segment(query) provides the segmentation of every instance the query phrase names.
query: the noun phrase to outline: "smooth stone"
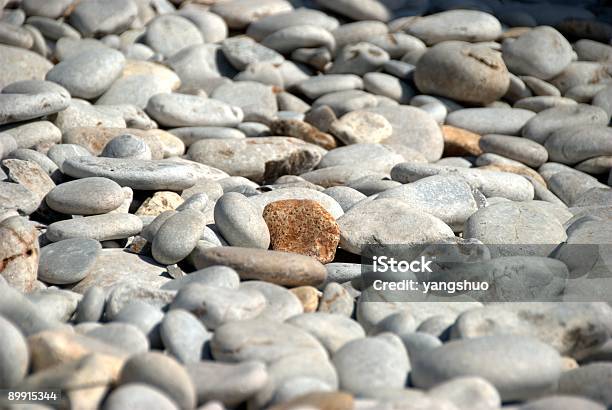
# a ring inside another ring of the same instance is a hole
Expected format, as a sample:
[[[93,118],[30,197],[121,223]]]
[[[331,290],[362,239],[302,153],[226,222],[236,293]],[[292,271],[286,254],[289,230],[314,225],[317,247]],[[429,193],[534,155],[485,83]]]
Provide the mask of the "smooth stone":
[[[107,213],[119,207],[122,203],[124,199],[123,191],[119,185],[110,179],[98,177],[91,177],[68,182],[61,184],[49,192],[45,199],[50,208],[58,212],[71,215],[91,215]]]
[[[576,101],[569,98],[562,97],[558,96],[537,96],[533,97],[530,97],[519,100],[514,104],[514,108],[518,108],[525,109],[538,113],[547,109],[560,106],[573,106],[578,105]]]
[[[125,323],[133,325],[140,329],[148,339],[151,346],[155,348],[161,347],[162,343],[160,337],[160,325],[164,317],[164,313],[156,307],[145,302],[139,301],[135,301],[124,306],[113,318],[114,323]]]
[[[287,380],[281,384],[276,388],[272,402],[275,403],[284,403],[301,397],[309,393],[314,393],[329,392],[333,391],[329,384],[321,380],[314,377],[302,376],[298,376]]]
[[[231,246],[237,246],[268,249],[270,242],[270,234],[266,223],[257,207],[252,204],[245,196],[235,192],[231,192],[224,195],[215,203],[215,222],[222,235],[228,242]]]
[[[168,290],[179,290],[188,285],[195,283],[217,287],[222,287],[232,289],[237,289],[240,283],[240,279],[235,270],[225,266],[212,266],[207,268],[192,272],[185,276],[166,283],[162,288]]]
[[[446,124],[465,129],[480,135],[491,134],[514,135],[519,135],[523,127],[535,114],[531,111],[520,109],[490,108],[472,108],[454,111],[446,116]]]
[[[550,161],[567,164],[574,164],[598,156],[607,156],[612,155],[612,128],[605,126],[597,126],[580,125],[576,126],[570,126],[558,129],[551,133],[547,139],[544,145],[548,151]]]
[[[522,136],[544,145],[548,137],[556,130],[567,127],[581,125],[585,126],[592,125],[607,125],[609,119],[607,113],[599,107],[590,106],[585,104],[577,104],[579,105],[553,107],[540,112],[535,117],[531,118],[523,128],[522,132]]]
[[[75,319],[76,323],[99,322],[103,315],[106,301],[106,295],[103,289],[96,286],[92,286],[84,293],[75,313]]]
[[[367,111],[381,115],[387,119],[393,128],[393,134],[389,137],[381,142],[385,144],[391,144],[405,146],[421,153],[429,161],[434,161],[440,159],[444,146],[444,141],[442,133],[439,126],[431,115],[415,107],[405,106],[398,106],[394,107],[386,107],[368,108]]]
[[[354,340],[360,339],[365,337],[365,333],[362,327],[355,321],[345,316],[329,313],[317,312],[315,313],[306,313],[294,316],[287,320],[287,323],[294,325],[308,332],[318,339],[322,345],[326,348],[331,356],[346,344]]]
[[[266,301],[266,307],[257,316],[258,319],[262,319],[281,322],[285,321],[289,318],[303,313],[304,309],[299,299],[291,292],[281,286],[271,283],[260,281],[250,281],[240,284],[240,290],[253,291],[261,293],[264,297]]]
[[[472,103],[485,105],[501,98],[507,92],[510,82],[509,74],[500,55],[488,47],[461,42],[452,41],[438,44],[431,48],[418,60],[414,74],[414,81],[419,90],[424,94],[432,94]]]
[[[115,388],[104,402],[103,410],[119,410],[127,408],[134,409],[138,409],[155,408],[161,410],[178,410],[176,403],[160,390],[154,387],[140,383],[129,383]]]
[[[351,89],[349,90],[339,91],[326,94],[320,97],[313,102],[312,107],[316,109],[323,106],[327,106],[332,109],[336,116],[341,116],[352,111],[366,109],[371,107],[375,107],[379,104],[375,95],[356,89]]]
[[[408,104],[411,99],[415,95],[415,91],[408,84],[393,76],[383,73],[372,72],[364,75],[364,89],[372,94],[384,96],[396,101],[401,104]]]
[[[4,68],[0,76],[0,87],[2,88],[14,82],[26,80],[44,80],[45,75],[53,66],[53,64],[41,56],[31,51],[2,44],[0,47],[0,65]]]
[[[114,138],[106,144],[100,156],[114,158],[130,158],[148,160],[152,159],[151,151],[147,144],[142,140],[131,134],[125,134]]]
[[[50,288],[36,291],[27,295],[28,299],[34,303],[35,305],[49,321],[65,323],[72,317],[76,310],[80,296],[80,295],[70,291]]]
[[[556,246],[566,240],[567,236],[562,225],[557,219],[553,219],[549,213],[528,202],[521,203],[513,202],[502,202],[483,208],[474,213],[465,223],[464,232],[464,238],[475,238],[486,244],[494,245],[495,251],[502,256],[509,256],[519,254],[547,256]]]
[[[236,139],[220,139],[202,140],[192,144],[187,153],[188,157],[197,162],[214,166],[234,176],[242,176],[259,183],[275,179],[282,175],[291,174],[298,174],[309,171],[319,162],[325,151],[320,147],[295,138],[287,137],[260,137],[256,138]]]
[[[299,48],[308,48],[325,47],[333,52],[336,46],[334,37],[327,29],[313,25],[304,24],[302,25],[286,27],[272,33],[265,37],[261,42],[263,46],[268,47],[282,54],[289,54]]]
[[[55,184],[44,169],[35,162],[16,159],[6,159],[2,161],[3,168],[7,171],[8,179],[23,186],[33,192],[37,197],[42,198],[55,188]]]
[[[49,157],[42,153],[31,149],[19,148],[11,153],[9,157],[25,161],[29,161],[35,163],[55,181],[53,182],[59,181],[59,170],[57,166]]]
[[[399,154],[396,150],[387,145],[372,143],[359,143],[352,145],[341,147],[328,151],[318,165],[319,169],[345,165],[352,166],[357,163],[362,165],[366,169],[378,172],[387,173],[396,165],[405,161],[404,157]]]
[[[120,78],[113,82],[111,86],[104,92],[97,101],[97,104],[102,105],[125,104],[132,104],[141,109],[145,109],[150,98],[158,94],[162,94],[171,93],[173,90],[171,86],[161,81],[153,75],[131,75],[131,76]]]
[[[336,219],[340,217],[344,212],[339,204],[331,197],[315,190],[307,188],[296,187],[294,188],[282,188],[251,197],[248,199],[260,209],[262,213],[266,206],[271,203],[277,201],[290,199],[309,200],[313,200],[317,202],[331,214]]]
[[[263,17],[251,23],[247,29],[246,34],[257,41],[260,41],[268,35],[286,27],[303,25],[305,21],[310,25],[319,26],[329,31],[333,30],[339,26],[338,20],[318,10],[306,8],[300,8],[288,12],[275,14]]]
[[[159,123],[168,127],[199,126],[235,126],[242,121],[244,115],[241,109],[218,100],[205,98],[200,96],[174,93],[169,94],[158,94],[151,97],[148,101],[146,108],[147,113]]]
[[[223,41],[228,35],[228,29],[224,20],[219,16],[213,13],[204,10],[198,7],[191,7],[187,6],[180,9],[178,13],[181,16],[188,19],[197,27],[201,34],[205,43],[217,43]]]
[[[545,26],[540,26],[526,32],[514,40],[506,40],[502,45],[502,51],[504,60],[509,70],[518,75],[529,75],[544,80],[550,79],[561,73],[572,62],[572,48],[570,44],[561,33],[551,27]],[[546,53],[542,53],[541,50],[546,50]]]
[[[52,18],[56,18],[61,16],[66,9],[71,3],[71,0],[55,0],[51,1],[47,0],[26,0],[22,3],[23,9],[27,15],[32,16],[32,15],[41,16]]]
[[[362,76],[371,71],[375,71],[383,66],[386,62],[390,60],[388,53],[379,47],[364,41],[359,43],[346,45],[338,53],[329,71],[330,74],[353,74]]]
[[[147,352],[131,356],[123,367],[118,381],[119,385],[125,385],[131,383],[143,383],[156,388],[163,392],[175,401],[179,408],[191,409],[195,407],[197,401],[195,388],[186,370],[175,360],[158,352]]]
[[[450,401],[459,409],[488,410],[497,409],[501,407],[501,399],[499,394],[494,386],[483,378],[477,377],[471,377],[461,377],[441,384],[428,391],[428,394],[436,398],[444,399]]]
[[[473,189],[461,177],[437,175],[425,178],[412,183],[402,185],[396,188],[392,188],[382,192],[377,196],[377,200],[388,198],[400,199],[413,209],[428,213],[440,219],[456,231],[462,230],[464,222],[482,206],[474,195]]]
[[[225,84],[218,87],[212,93],[211,97],[227,104],[235,109],[236,107],[242,111],[244,121],[258,121],[262,119],[268,119],[274,116],[278,110],[277,102],[273,87],[271,86],[252,81],[239,81],[237,82]]]
[[[165,310],[176,295],[176,292],[163,290],[155,288],[154,286],[159,286],[159,282],[156,284],[154,280],[150,280],[149,283],[140,284],[135,281],[120,281],[116,282],[110,290],[105,309],[105,315],[108,320],[114,320],[128,306],[134,304],[144,304],[149,305],[148,310],[152,307],[160,311]],[[150,262],[150,259],[145,259],[141,262]],[[156,313],[153,317],[159,317]]]
[[[81,157],[69,159],[63,164],[63,172],[75,178],[104,177],[112,180],[122,186],[127,186],[133,189],[146,190],[174,190],[179,191],[193,186],[196,181],[196,173],[189,165],[167,161],[156,161],[110,158]]]
[[[45,37],[56,41],[63,37],[78,39],[82,38],[81,37],[80,33],[72,27],[66,23],[46,17],[36,16],[32,16],[27,19],[27,23],[37,29]],[[29,49],[33,47],[25,47]]]
[[[75,283],[83,279],[89,272],[102,248],[98,241],[88,239],[76,238],[57,242],[44,246],[41,250],[38,273],[38,278],[48,283],[61,285]]]
[[[209,348],[208,344],[213,335],[204,326],[196,316],[186,310],[180,309],[171,309],[164,317],[160,327],[160,335],[165,349],[181,363],[185,364],[192,363],[198,363],[202,360],[210,356]]]
[[[371,395],[377,388],[403,388],[406,384],[410,363],[401,339],[395,335],[387,333],[378,336],[350,341],[333,354],[332,359],[338,373],[340,388],[351,393],[366,396]]]
[[[8,124],[28,120],[53,114],[63,110],[70,104],[70,96],[65,89],[52,83],[32,80],[13,83],[5,87],[0,95],[0,124]]]
[[[251,279],[260,280],[286,286],[318,285],[325,280],[326,274],[325,267],[313,258],[307,256],[277,251],[270,251],[261,249],[232,247],[196,248],[191,257],[194,266],[198,269],[216,265],[230,266],[240,275],[241,279]]]
[[[354,111],[344,115],[330,124],[329,132],[346,144],[375,143],[381,142],[391,136],[393,132],[392,125],[381,115],[365,111]]]
[[[57,144],[52,146],[47,152],[47,156],[52,160],[63,173],[63,165],[66,160],[74,158],[85,157],[90,157],[91,153],[85,148],[81,146],[74,144]]]
[[[61,131],[52,123],[48,121],[35,121],[27,123],[13,126],[2,131],[2,132],[13,136],[19,148],[30,148],[34,149],[38,146],[47,146],[60,143],[62,138]]]
[[[100,49],[78,54],[61,62],[47,73],[46,79],[52,81],[61,85],[69,91],[72,96],[87,99],[91,99],[99,96],[105,92],[120,75],[125,65],[125,58],[120,52],[109,49]]]
[[[94,239],[98,241],[104,241],[116,239],[123,239],[138,234],[142,229],[142,222],[140,218],[131,214],[104,214],[60,221],[52,223],[48,228],[45,236],[54,243],[62,240],[76,238]]]
[[[597,106],[603,109],[607,112],[609,117],[612,116],[612,87],[607,87],[597,93],[593,98],[592,105]]]
[[[354,309],[354,302],[353,297],[340,283],[330,282],[324,288],[323,293],[319,302],[318,311],[324,313],[335,314],[347,317],[351,317]]]
[[[146,44],[159,54],[166,56],[170,56],[180,51],[185,48],[193,45],[202,44],[204,40],[201,33],[195,25],[185,17],[170,14],[158,16],[148,24],[145,39]]]
[[[536,400],[532,400],[518,407],[517,410],[553,410],[564,406],[568,406],[577,410],[603,410],[606,408],[600,403],[583,397],[559,394],[542,398]]]
[[[331,197],[341,206],[343,211],[345,212],[360,201],[366,198],[366,196],[360,192],[352,188],[343,186],[334,186],[336,187],[331,187],[324,190],[323,193]]]
[[[260,319],[252,319],[239,322],[228,323],[217,328],[211,342],[211,350],[215,360],[223,362],[243,362],[249,360],[258,360],[270,364],[282,358],[292,355],[309,355],[313,358],[321,360],[327,357],[327,353],[318,340],[307,332],[293,325]]]
[[[319,146],[326,149],[332,149],[336,147],[337,143],[333,136],[320,131],[312,125],[304,121],[296,119],[281,119],[279,118],[270,123],[270,133],[274,135],[284,135],[294,137]]]
[[[481,149],[485,152],[498,154],[521,162],[531,167],[537,168],[547,162],[549,157],[549,153],[546,148],[534,141],[525,138],[503,135],[490,134],[482,137],[479,142]]]
[[[205,127],[187,127],[177,128],[170,130],[171,133],[181,139],[187,147],[200,140],[205,139],[243,138],[246,137],[244,133],[237,129],[225,127],[211,127],[207,126]]]
[[[3,347],[0,357],[0,387],[7,389],[17,386],[26,375],[29,363],[29,355],[26,340],[20,330],[10,321],[0,315],[0,341]]]
[[[515,201],[525,201],[533,199],[534,193],[533,185],[527,180],[521,176],[505,172],[446,166],[433,164],[402,163],[395,166],[391,171],[391,175],[392,179],[402,183],[413,182],[422,178],[434,175],[457,175],[462,177],[474,188],[478,190],[487,197],[503,197]]]
[[[86,0],[79,3],[70,15],[70,23],[82,33],[85,37],[98,37],[105,34],[119,33],[127,29],[137,16],[138,12],[137,3],[131,0],[126,1],[118,0]]]
[[[534,339],[514,336],[489,336],[475,339],[450,342],[438,348],[430,350],[412,360],[411,380],[417,387],[428,388],[461,376],[479,376],[491,383],[498,391],[502,401],[523,400],[553,392],[561,373],[561,359],[558,353],[551,347]],[[471,361],[471,357],[479,357],[486,360]]]
[[[521,76],[521,78],[527,86],[532,91],[535,96],[555,96],[560,97],[561,93],[556,87],[549,83],[545,81],[535,77],[527,76]],[[527,95],[522,98],[530,97],[530,95]]]
[[[97,106],[92,106],[82,100],[73,99],[70,104],[65,110],[61,111],[56,115],[54,123],[63,133],[73,128],[80,127],[93,127],[126,128],[127,124],[122,114],[115,111],[111,112]]]
[[[226,363],[215,361],[198,361],[188,365],[187,370],[195,386],[199,404],[216,401],[228,406],[236,406],[252,397],[264,387],[268,380],[268,373],[264,364],[258,361],[246,361],[238,363]]]
[[[390,19],[391,15],[390,11],[384,4],[371,0],[364,0],[356,2],[348,0],[333,1],[329,0],[317,0],[317,3],[327,9],[354,20],[373,20],[386,21]]]
[[[284,57],[279,53],[274,50],[254,41],[250,37],[239,36],[229,38],[223,41],[221,45],[221,49],[224,55],[234,68],[238,70],[245,70],[249,64],[256,63],[269,63],[276,65],[283,63]]]
[[[363,89],[363,81],[359,76],[352,74],[327,74],[318,76],[311,77],[306,80],[301,82],[296,85],[296,89],[306,96],[311,99],[315,99],[324,95],[340,91]]]
[[[253,22],[264,17],[276,14],[285,13],[293,10],[292,4],[284,0],[239,0],[229,3],[220,3],[213,6],[210,11],[221,16],[226,22],[230,29],[243,29]]]
[[[343,24],[336,28],[332,32],[336,40],[337,49],[339,50],[347,45],[354,44],[361,42],[365,42],[374,37],[387,34],[390,30],[384,22],[368,20],[370,21],[360,21]]]
[[[38,231],[35,228],[28,220],[20,216],[13,216],[0,221],[0,270],[0,280],[6,281],[7,284],[24,293],[29,293],[35,289],[39,257]]]
[[[559,387],[558,392],[561,394],[566,394],[584,397],[598,402],[609,407],[612,402],[612,394],[610,388],[610,376],[612,373],[612,367],[610,363],[602,362],[589,364],[569,371],[564,373],[559,380]]]
[[[368,246],[382,247],[386,250],[391,250],[392,245],[402,244],[405,251],[414,252],[414,248],[421,244],[440,240],[454,236],[451,228],[439,219],[422,211],[416,209],[401,200],[392,198],[361,203],[355,206],[337,220],[341,231],[340,246],[347,251],[360,255],[363,251],[367,251]],[[426,227],[416,232],[407,227],[415,225]],[[388,219],[396,222],[385,222]]]
[[[163,223],[156,233],[152,243],[152,256],[159,262],[168,265],[176,263],[188,256],[195,247],[200,236],[205,227],[205,220],[203,214],[199,211],[191,209],[187,209],[174,214]]]
[[[146,352],[149,348],[149,343],[144,333],[137,327],[131,324],[114,322],[89,330],[86,335],[122,350],[131,355]]]

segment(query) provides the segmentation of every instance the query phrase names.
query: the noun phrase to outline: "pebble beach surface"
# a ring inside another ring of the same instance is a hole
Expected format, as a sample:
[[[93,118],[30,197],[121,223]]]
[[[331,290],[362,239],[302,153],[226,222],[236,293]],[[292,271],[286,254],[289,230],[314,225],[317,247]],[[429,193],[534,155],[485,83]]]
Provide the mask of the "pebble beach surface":
[[[240,409],[303,410],[604,410],[612,407],[612,4],[609,0],[567,1],[431,0],[0,0],[0,409],[207,410]],[[491,287],[486,293],[466,292],[453,299],[438,293],[405,294],[400,301],[365,280],[371,247],[391,252],[401,244],[414,259],[449,255],[473,266],[467,275],[440,262],[428,282],[478,277]],[[43,400],[26,405],[15,403],[13,391],[47,392]]]

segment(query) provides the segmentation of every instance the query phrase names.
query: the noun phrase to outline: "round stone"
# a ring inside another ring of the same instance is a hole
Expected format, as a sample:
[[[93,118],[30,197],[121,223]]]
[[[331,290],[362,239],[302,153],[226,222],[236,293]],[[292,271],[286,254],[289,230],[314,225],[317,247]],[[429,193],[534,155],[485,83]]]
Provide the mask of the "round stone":
[[[16,387],[23,379],[26,376],[29,363],[29,358],[28,347],[25,339],[20,330],[12,323],[0,315],[0,342],[3,347],[0,351],[0,387],[4,389],[8,389]]]
[[[195,247],[205,227],[205,219],[203,214],[199,211],[192,209],[188,209],[179,212],[173,215],[164,222],[156,233],[152,245],[152,255],[160,263],[168,265],[176,263],[187,257]]]
[[[261,213],[258,208],[251,203],[244,195],[236,192],[230,192],[221,196],[215,205],[214,214],[215,223],[220,232],[230,245],[266,249],[270,246],[270,233],[266,221],[262,218]]]
[[[510,83],[509,73],[499,53],[484,45],[474,45],[463,42],[450,41],[438,44],[428,50],[418,61],[414,74],[415,83],[420,91],[425,94],[433,94],[457,100],[484,105],[498,100],[506,94]]]
[[[165,315],[160,327],[160,335],[166,350],[180,362],[184,364],[191,363],[197,363],[210,355],[208,347],[206,344],[213,336],[196,317],[188,311],[181,309],[172,309]]]
[[[41,249],[38,273],[38,278],[43,281],[52,284],[60,285],[76,283],[84,278],[89,272],[102,248],[99,242],[95,240],[77,238],[79,239],[70,239],[53,243],[46,246]]]
[[[168,14],[159,16],[151,21],[148,25],[147,28],[145,41],[154,51],[168,57],[189,46],[200,44],[204,42],[202,35],[195,25],[187,19],[177,15]]]
[[[270,231],[271,247],[275,250],[296,253],[311,256],[323,263],[329,263],[334,259],[340,236],[340,230],[333,216],[328,213],[318,202],[311,200],[281,200],[269,204],[264,208],[263,217]]]
[[[48,193],[45,199],[50,208],[58,212],[70,215],[88,215],[103,214],[116,209],[124,202],[124,195],[120,186],[115,182],[109,179],[100,177],[90,177],[76,180],[64,183],[56,187]]]
[[[330,124],[329,132],[342,141],[345,145],[364,143],[379,143],[392,135],[393,129],[391,125],[387,119],[381,115],[375,113],[362,111],[353,111],[344,115],[340,118]]]
[[[130,158],[148,160],[152,159],[151,151],[148,145],[142,140],[130,134],[125,134],[114,138],[106,144],[100,156],[114,158]]]

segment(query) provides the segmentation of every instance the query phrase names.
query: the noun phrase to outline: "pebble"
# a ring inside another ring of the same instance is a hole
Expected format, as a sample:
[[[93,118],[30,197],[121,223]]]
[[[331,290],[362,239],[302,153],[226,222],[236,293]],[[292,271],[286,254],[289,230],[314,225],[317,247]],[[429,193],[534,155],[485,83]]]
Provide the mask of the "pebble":
[[[340,49],[347,45],[362,42],[367,42],[371,38],[383,35],[388,34],[389,29],[383,22],[368,20],[370,21],[360,21],[344,24],[331,31],[336,40],[336,45],[338,49]]]
[[[564,373],[559,380],[559,387],[558,392],[561,394],[582,396],[602,404],[608,407],[612,401],[612,397],[610,393],[610,376],[612,369],[609,363],[594,363],[574,369]]]
[[[22,292],[31,292],[35,288],[39,258],[38,232],[29,221],[19,216],[13,216],[0,221],[0,268],[0,278],[2,278],[11,286]]]
[[[328,48],[330,52],[334,52],[336,46],[334,37],[327,29],[318,26],[305,24],[282,28],[266,36],[261,42],[263,46],[268,47],[282,54],[290,54],[295,50],[301,48],[312,48],[323,47]]]
[[[245,196],[235,192],[230,192],[221,196],[215,205],[214,216],[216,225],[226,241],[233,246],[237,246],[267,249],[270,244],[270,233],[265,221],[259,211]]]
[[[138,10],[136,2],[129,0],[128,1],[114,0],[107,1],[101,0],[86,0],[78,4],[70,15],[70,23],[76,28],[85,36],[98,36],[120,32],[128,28],[137,16]]]
[[[279,285],[262,281],[253,280],[241,284],[239,289],[251,292],[258,292],[264,296],[266,303],[265,307],[257,316],[258,319],[262,319],[281,322],[286,320],[291,317],[303,313],[304,309],[299,298],[292,292]]]
[[[128,383],[115,389],[104,402],[104,410],[118,410],[126,408],[142,409],[154,407],[160,410],[178,410],[177,405],[168,396],[158,389],[142,383]]]
[[[375,113],[360,111],[353,111],[344,115],[330,124],[329,132],[344,143],[348,145],[352,144],[371,143],[377,143],[386,139],[392,135],[393,131],[392,125],[381,115]]]
[[[0,76],[0,87],[4,87],[14,82],[26,80],[44,80],[45,74],[54,66],[49,61],[34,52],[20,48],[6,45],[0,45],[0,63],[5,68]]]
[[[146,352],[149,348],[149,343],[145,334],[137,327],[131,324],[115,322],[97,327],[87,332],[86,335],[93,338],[101,341],[116,348],[126,351],[127,354],[132,355]]]
[[[145,40],[146,44],[159,54],[169,57],[185,48],[193,45],[202,44],[204,40],[201,33],[195,25],[186,18],[176,15],[161,15],[150,22],[147,28]]]
[[[500,55],[488,47],[481,45],[473,45],[463,42],[442,42],[432,47],[418,60],[414,74],[414,80],[419,91],[425,94],[434,94],[470,103],[481,104],[487,104],[499,99],[507,92],[510,81],[509,73]]]
[[[359,42],[359,43],[347,45],[340,50],[328,72],[331,74],[353,74],[363,76],[368,72],[375,71],[383,66],[386,62],[390,60],[388,53],[381,48],[372,44],[365,42]]]
[[[612,131],[608,126],[579,125],[577,126],[570,126],[558,129],[551,133],[547,139],[544,145],[549,155],[550,161],[567,164],[574,164],[589,159],[600,156],[607,156],[612,154],[612,143],[609,142],[612,135]]]
[[[213,336],[196,317],[188,311],[181,309],[171,309],[164,317],[160,327],[160,336],[167,351],[181,363],[185,364],[192,363],[197,363],[210,356],[208,343]]]
[[[482,135],[489,134],[516,135],[520,135],[521,130],[524,126],[535,114],[528,110],[512,108],[470,108],[455,111],[449,114],[446,119],[446,124]]]
[[[0,315],[0,337],[3,347],[3,353],[0,354],[0,386],[5,389],[16,387],[20,383],[27,373],[29,362],[28,346],[24,337],[19,329],[8,320]]]
[[[139,233],[142,229],[142,221],[137,217],[130,214],[110,213],[54,222],[49,226],[45,236],[51,241],[56,242],[73,238],[94,239],[98,241],[106,241],[116,239],[123,239]]]
[[[233,247],[216,247],[218,248],[197,249],[192,256],[195,266],[199,269],[210,266],[217,265],[228,266],[236,270],[242,279],[251,279],[260,280],[287,286],[317,285],[325,280],[326,274],[324,266],[314,259],[308,256],[276,251],[270,251],[261,249]]]
[[[328,74],[324,75],[311,77],[297,84],[296,87],[301,93],[311,99],[315,99],[324,95],[340,91],[363,89],[363,81],[359,76],[352,74]]]
[[[177,263],[187,257],[195,247],[200,236],[205,227],[205,222],[202,212],[192,209],[188,209],[176,213],[166,220],[160,227],[155,234],[152,244],[152,256],[159,262],[166,265]]]
[[[114,138],[106,144],[101,154],[102,157],[119,158],[130,158],[148,160],[152,159],[151,151],[147,144],[142,140],[130,134],[125,134]]]
[[[198,126],[235,126],[242,121],[244,115],[241,109],[218,100],[205,98],[200,96],[174,93],[168,94],[161,94],[153,95],[148,101],[146,108],[147,113],[159,123],[169,127]]]
[[[482,150],[487,153],[495,153],[514,160],[519,161],[531,167],[537,168],[547,162],[549,157],[549,153],[546,148],[534,141],[525,138],[503,135],[490,134],[484,136],[479,140],[479,144]]]
[[[195,408],[196,402],[196,393],[195,388],[186,370],[177,362],[173,359],[158,352],[147,352],[134,355],[126,362],[121,371],[118,382],[120,386],[132,383],[143,383],[158,389],[168,396],[177,404],[178,408]]]
[[[106,299],[104,291],[100,288],[96,286],[92,286],[88,290],[84,292],[83,296],[77,308],[75,319],[77,323],[94,322],[98,322],[103,316]]]
[[[530,30],[515,39],[505,40],[502,45],[504,61],[508,67],[514,74],[521,75],[529,75],[543,80],[547,80],[552,78],[559,74],[571,63],[573,50],[570,44],[561,33],[551,27],[545,26],[541,26]],[[546,53],[541,52],[546,49]]]
[[[124,200],[124,196],[120,186],[110,179],[98,177],[91,177],[68,182],[61,184],[50,191],[45,198],[47,205],[55,211],[70,215],[88,215],[103,214],[114,210],[120,206]]]
[[[42,198],[55,188],[55,184],[46,172],[35,162],[16,159],[6,159],[2,161],[2,165],[6,170],[8,175],[8,179],[23,186],[35,194],[38,198]]]
[[[332,149],[336,147],[337,143],[333,136],[320,131],[315,127],[304,121],[293,119],[276,119],[270,125],[271,134],[284,135],[300,139],[306,142],[314,144],[326,149]]]
[[[269,230],[270,243],[272,250],[295,253],[310,256],[325,264],[330,262],[334,259],[338,243],[340,239],[340,230],[333,216],[315,200],[303,200],[291,199],[272,202],[265,207],[263,213],[263,219]]]
[[[441,384],[428,391],[428,394],[436,398],[446,399],[451,402],[460,409],[478,409],[483,410],[500,408],[501,404],[501,399],[495,387],[484,379],[477,377],[461,377]]]
[[[190,273],[190,274],[166,283],[162,288],[168,290],[178,290],[192,283],[199,283],[216,287],[223,287],[231,289],[237,289],[240,284],[240,279],[235,270],[225,266],[213,266]]]
[[[102,177],[112,180],[122,186],[127,186],[133,189],[142,190],[180,190],[188,188],[194,185],[196,181],[196,175],[192,168],[187,165],[165,161],[155,161],[114,158],[79,157],[66,160],[63,166],[63,172],[75,178]]]
[[[41,249],[38,273],[38,278],[48,283],[60,285],[76,283],[85,277],[93,265],[102,247],[98,241],[89,239],[76,238],[60,241],[46,246]]]
[[[272,86],[266,85],[253,81],[239,81],[235,83],[221,85],[213,91],[212,98],[225,103],[232,107],[239,114],[241,110],[243,115],[239,120],[250,121],[261,121],[262,119],[271,118],[277,113],[278,107],[276,97]]]

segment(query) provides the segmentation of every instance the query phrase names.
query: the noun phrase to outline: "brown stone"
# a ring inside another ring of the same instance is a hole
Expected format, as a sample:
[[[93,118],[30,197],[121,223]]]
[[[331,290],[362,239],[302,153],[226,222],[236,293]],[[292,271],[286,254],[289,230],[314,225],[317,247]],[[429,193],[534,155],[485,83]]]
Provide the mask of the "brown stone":
[[[482,151],[479,144],[481,137],[480,135],[463,129],[447,125],[443,125],[442,128],[444,140],[444,156],[458,156],[469,155],[478,156],[482,154]]]
[[[15,215],[0,222],[0,275],[12,286],[22,292],[32,292],[36,283],[39,257],[38,231],[24,218]]]
[[[319,298],[322,293],[312,286],[300,286],[289,290],[298,297],[304,309],[304,313],[311,313],[316,311],[318,307],[319,302]]]
[[[253,248],[233,247],[218,247],[210,248],[200,242],[189,257],[196,269],[202,269],[206,267],[217,265],[228,266],[236,270],[241,279],[251,279],[260,280],[284,286],[293,287],[307,285],[317,286],[325,281],[327,274],[325,267],[315,259],[308,256],[291,253]]]
[[[151,197],[145,200],[135,213],[137,215],[142,215],[157,216],[162,213],[169,210],[174,210],[184,202],[180,195],[174,192],[168,191],[158,191]]]
[[[524,176],[532,177],[536,181],[542,185],[542,186],[547,187],[546,183],[542,176],[534,170],[526,166],[518,166],[503,164],[491,164],[486,166],[478,167],[478,169],[496,171],[507,172],[516,174]]]
[[[270,125],[271,134],[293,137],[312,143],[327,149],[332,149],[337,147],[337,143],[332,135],[322,132],[312,125],[303,121],[292,119],[280,119],[273,121]]]
[[[270,203],[264,208],[263,216],[270,231],[272,249],[311,256],[323,263],[329,263],[334,259],[336,250],[340,239],[340,229],[335,219],[327,210],[314,200],[287,199]]]
[[[286,403],[280,404],[270,408],[270,410],[288,410],[302,408],[315,408],[319,410],[352,410],[354,407],[354,402],[353,398],[350,394],[342,392],[330,392],[318,393],[310,393],[296,398]]]

